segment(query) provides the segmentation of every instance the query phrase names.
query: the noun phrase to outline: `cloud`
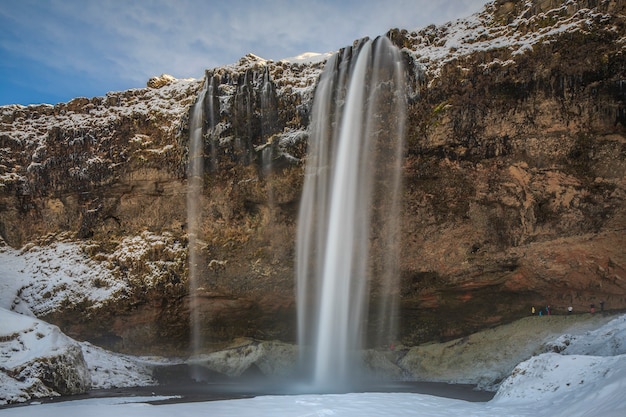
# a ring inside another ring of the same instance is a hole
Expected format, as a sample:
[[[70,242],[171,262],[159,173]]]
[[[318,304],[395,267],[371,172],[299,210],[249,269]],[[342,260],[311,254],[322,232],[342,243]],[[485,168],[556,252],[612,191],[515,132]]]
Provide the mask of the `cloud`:
[[[141,86],[151,76],[166,72],[178,77],[201,77],[204,69],[236,62],[239,57],[251,52],[266,58],[276,60],[309,51],[320,52],[334,51],[364,36],[375,37],[394,27],[414,29],[468,15],[481,9],[484,0],[450,0],[443,2],[428,0],[323,0],[314,2],[309,0],[232,0],[228,1],[172,0],[23,0],[4,4],[0,11],[0,26],[4,27],[0,40],[0,53],[8,57],[37,63],[41,68],[68,75],[76,74],[105,84],[123,88],[127,85]]]

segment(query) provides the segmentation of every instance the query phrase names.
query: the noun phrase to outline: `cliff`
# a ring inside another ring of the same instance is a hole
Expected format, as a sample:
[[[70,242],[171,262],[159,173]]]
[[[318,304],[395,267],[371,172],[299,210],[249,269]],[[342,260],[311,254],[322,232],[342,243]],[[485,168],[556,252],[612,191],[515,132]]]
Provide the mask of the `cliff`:
[[[14,306],[27,304],[32,311],[72,336],[131,353],[181,353],[189,347],[189,296],[199,299],[207,333],[216,345],[240,336],[289,341],[295,340],[294,263],[295,226],[303,178],[311,101],[324,60],[267,61],[249,54],[233,65],[207,70],[204,80],[176,80],[164,75],[150,80],[147,87],[54,105],[0,107],[0,235],[7,245],[1,251],[25,259],[31,284],[15,289]],[[415,31],[393,29],[386,34],[404,52],[410,81],[402,224],[401,342],[408,344],[449,339],[530,314],[530,307],[550,305],[560,314],[571,304],[576,312],[587,311],[592,303],[612,309],[626,309],[625,197],[626,189],[626,78],[624,1],[532,1],[496,1],[472,17]],[[204,101],[205,170],[199,243],[203,282],[197,294],[188,294],[186,187],[190,109],[204,84],[213,86]],[[50,258],[59,252],[87,266],[84,276],[77,277]],[[89,295],[107,292],[100,298]]]

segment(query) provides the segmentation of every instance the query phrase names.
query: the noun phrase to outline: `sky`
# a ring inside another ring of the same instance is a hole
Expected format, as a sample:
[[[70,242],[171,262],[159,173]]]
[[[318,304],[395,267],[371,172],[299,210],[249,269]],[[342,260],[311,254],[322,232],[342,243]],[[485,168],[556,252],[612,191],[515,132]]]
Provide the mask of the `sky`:
[[[0,0],[0,105],[67,102],[73,98],[103,96],[108,92],[144,87],[150,77],[166,73],[178,78],[201,78],[205,69],[234,63],[248,52],[274,61],[296,56],[306,52],[333,52],[365,36],[375,37],[392,28],[419,29],[432,24],[440,24],[478,12],[489,0],[319,0],[93,0]]]

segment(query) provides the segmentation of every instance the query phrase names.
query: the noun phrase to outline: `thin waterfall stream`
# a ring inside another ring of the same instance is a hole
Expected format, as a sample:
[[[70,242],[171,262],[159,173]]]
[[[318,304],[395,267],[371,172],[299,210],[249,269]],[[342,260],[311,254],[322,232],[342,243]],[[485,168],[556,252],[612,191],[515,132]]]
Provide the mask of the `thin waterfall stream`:
[[[190,138],[188,172],[187,209],[188,247],[190,306],[191,349],[193,355],[197,355],[200,351],[202,344],[201,320],[197,303],[197,293],[200,286],[200,275],[202,268],[200,263],[198,235],[202,216],[202,194],[204,182],[204,140],[203,136],[204,114],[204,101],[208,88],[208,79],[205,83],[191,112],[190,129]],[[199,379],[198,369],[194,369],[192,377]]]

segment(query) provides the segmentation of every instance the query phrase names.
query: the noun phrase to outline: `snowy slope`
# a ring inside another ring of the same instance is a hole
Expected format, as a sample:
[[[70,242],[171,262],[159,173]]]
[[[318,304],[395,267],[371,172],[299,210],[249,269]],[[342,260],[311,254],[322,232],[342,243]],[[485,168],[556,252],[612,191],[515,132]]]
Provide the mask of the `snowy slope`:
[[[535,6],[531,1],[524,2],[522,11],[508,23],[499,21],[494,12],[496,6],[492,3],[488,3],[482,12],[438,26],[432,26],[406,34],[406,42],[409,46],[404,49],[408,54],[412,55],[417,63],[424,68],[432,81],[440,76],[440,71],[444,64],[474,53],[500,49],[509,51],[510,61],[497,60],[492,63],[504,66],[511,64],[516,56],[533,50],[534,45],[553,42],[556,37],[575,32],[591,33],[598,27],[610,21],[611,17],[592,9],[580,8],[574,0],[553,3],[553,8],[540,13],[532,13]],[[486,70],[491,64],[484,64]],[[619,43],[624,43],[622,38]]]
[[[575,355],[561,355],[554,353],[545,353],[520,364],[503,384],[492,403],[499,405],[527,405],[530,399],[549,407],[557,407],[564,415],[573,416],[596,415],[626,415],[626,366],[626,355],[606,357]],[[618,410],[624,414],[617,414]]]
[[[297,416],[314,415],[358,416],[463,416],[605,416],[614,417],[626,415],[626,355],[621,353],[626,345],[626,314],[598,328],[569,338],[568,350],[579,353],[569,354],[552,352],[536,356],[518,365],[510,377],[504,381],[494,399],[486,403],[474,403],[419,394],[395,393],[358,393],[339,395],[264,396],[251,399],[152,406],[144,401],[158,401],[163,398],[140,398],[98,399],[23,407],[4,410],[4,416],[77,415],[108,416],[118,412],[126,416],[212,415],[240,417],[266,415]],[[82,347],[91,373],[91,378],[97,386],[105,387],[101,378],[140,385],[148,383],[149,379],[136,359],[111,354],[84,343]],[[35,328],[51,333],[58,332],[56,328],[24,315],[16,320],[7,320],[7,314],[16,315],[0,309],[0,323],[6,323],[0,334],[5,335],[9,333],[25,335]],[[23,382],[13,380],[0,371],[0,398],[24,401]],[[55,347],[45,338],[30,338],[28,344],[31,352],[23,354],[25,359],[50,354],[48,350]],[[622,346],[611,352],[589,346]],[[7,357],[7,344],[2,341],[0,351]],[[76,343],[63,336],[58,336],[62,343]],[[6,360],[0,366],[3,370],[14,363]],[[581,354],[585,350],[605,356]]]
[[[8,247],[0,247],[0,307],[36,315],[45,315],[63,303],[87,301],[95,305],[104,301],[123,288],[122,284],[116,281],[109,270],[103,264],[90,260],[78,244],[67,242],[56,242],[46,246],[27,245],[19,251]]]
[[[24,401],[34,397],[52,396],[85,392],[91,385],[91,380],[78,343],[66,336],[56,327],[28,316],[0,309],[0,379],[2,383],[0,390],[0,403]]]
[[[0,308],[0,404],[26,401],[30,399],[85,392],[93,388],[105,388],[153,385],[151,368],[137,358],[111,353],[85,342],[80,343],[64,335],[59,328],[32,317]],[[50,378],[56,374],[59,377]]]
[[[97,307],[108,301],[117,299],[124,296],[124,290],[137,281],[144,287],[150,287],[157,284],[163,275],[162,270],[185,261],[186,248],[166,232],[160,235],[146,231],[136,236],[127,236],[119,242],[117,248],[110,253],[104,253],[90,247],[93,242],[64,240],[60,237],[48,244],[28,244],[19,250],[0,245],[0,307],[30,315],[43,316],[59,308],[80,304],[90,307]],[[134,268],[138,266],[142,268],[143,275],[133,274]],[[97,252],[90,256],[89,251]],[[151,253],[159,253],[153,257]]]
[[[152,417],[176,415],[206,415],[242,417],[253,416],[396,416],[451,417],[466,416],[497,417],[508,416],[559,417],[594,416],[623,417],[626,413],[626,400],[624,394],[626,387],[626,362],[623,356],[607,357],[565,356],[550,352],[520,364],[516,372],[503,386],[494,400],[486,403],[475,403],[418,394],[396,393],[356,393],[337,395],[315,395],[265,396],[248,399],[195,403],[149,405],[145,401],[154,401],[158,404],[159,398],[140,398],[98,399],[24,407],[5,410],[5,416],[108,416],[117,414],[139,417],[148,416]]]
[[[498,392],[492,403],[512,405],[527,404],[532,399],[548,408],[555,408],[562,416],[626,416],[626,315],[622,315],[597,329],[576,336],[562,335],[548,346],[563,348],[560,353],[552,352],[539,355],[519,364],[513,371],[511,376],[502,383]]]
[[[583,335],[577,335],[565,334],[550,343],[549,347],[556,352],[568,355],[584,355],[607,356],[623,355],[626,354],[626,314],[613,320],[605,326],[599,328],[588,332]]]

